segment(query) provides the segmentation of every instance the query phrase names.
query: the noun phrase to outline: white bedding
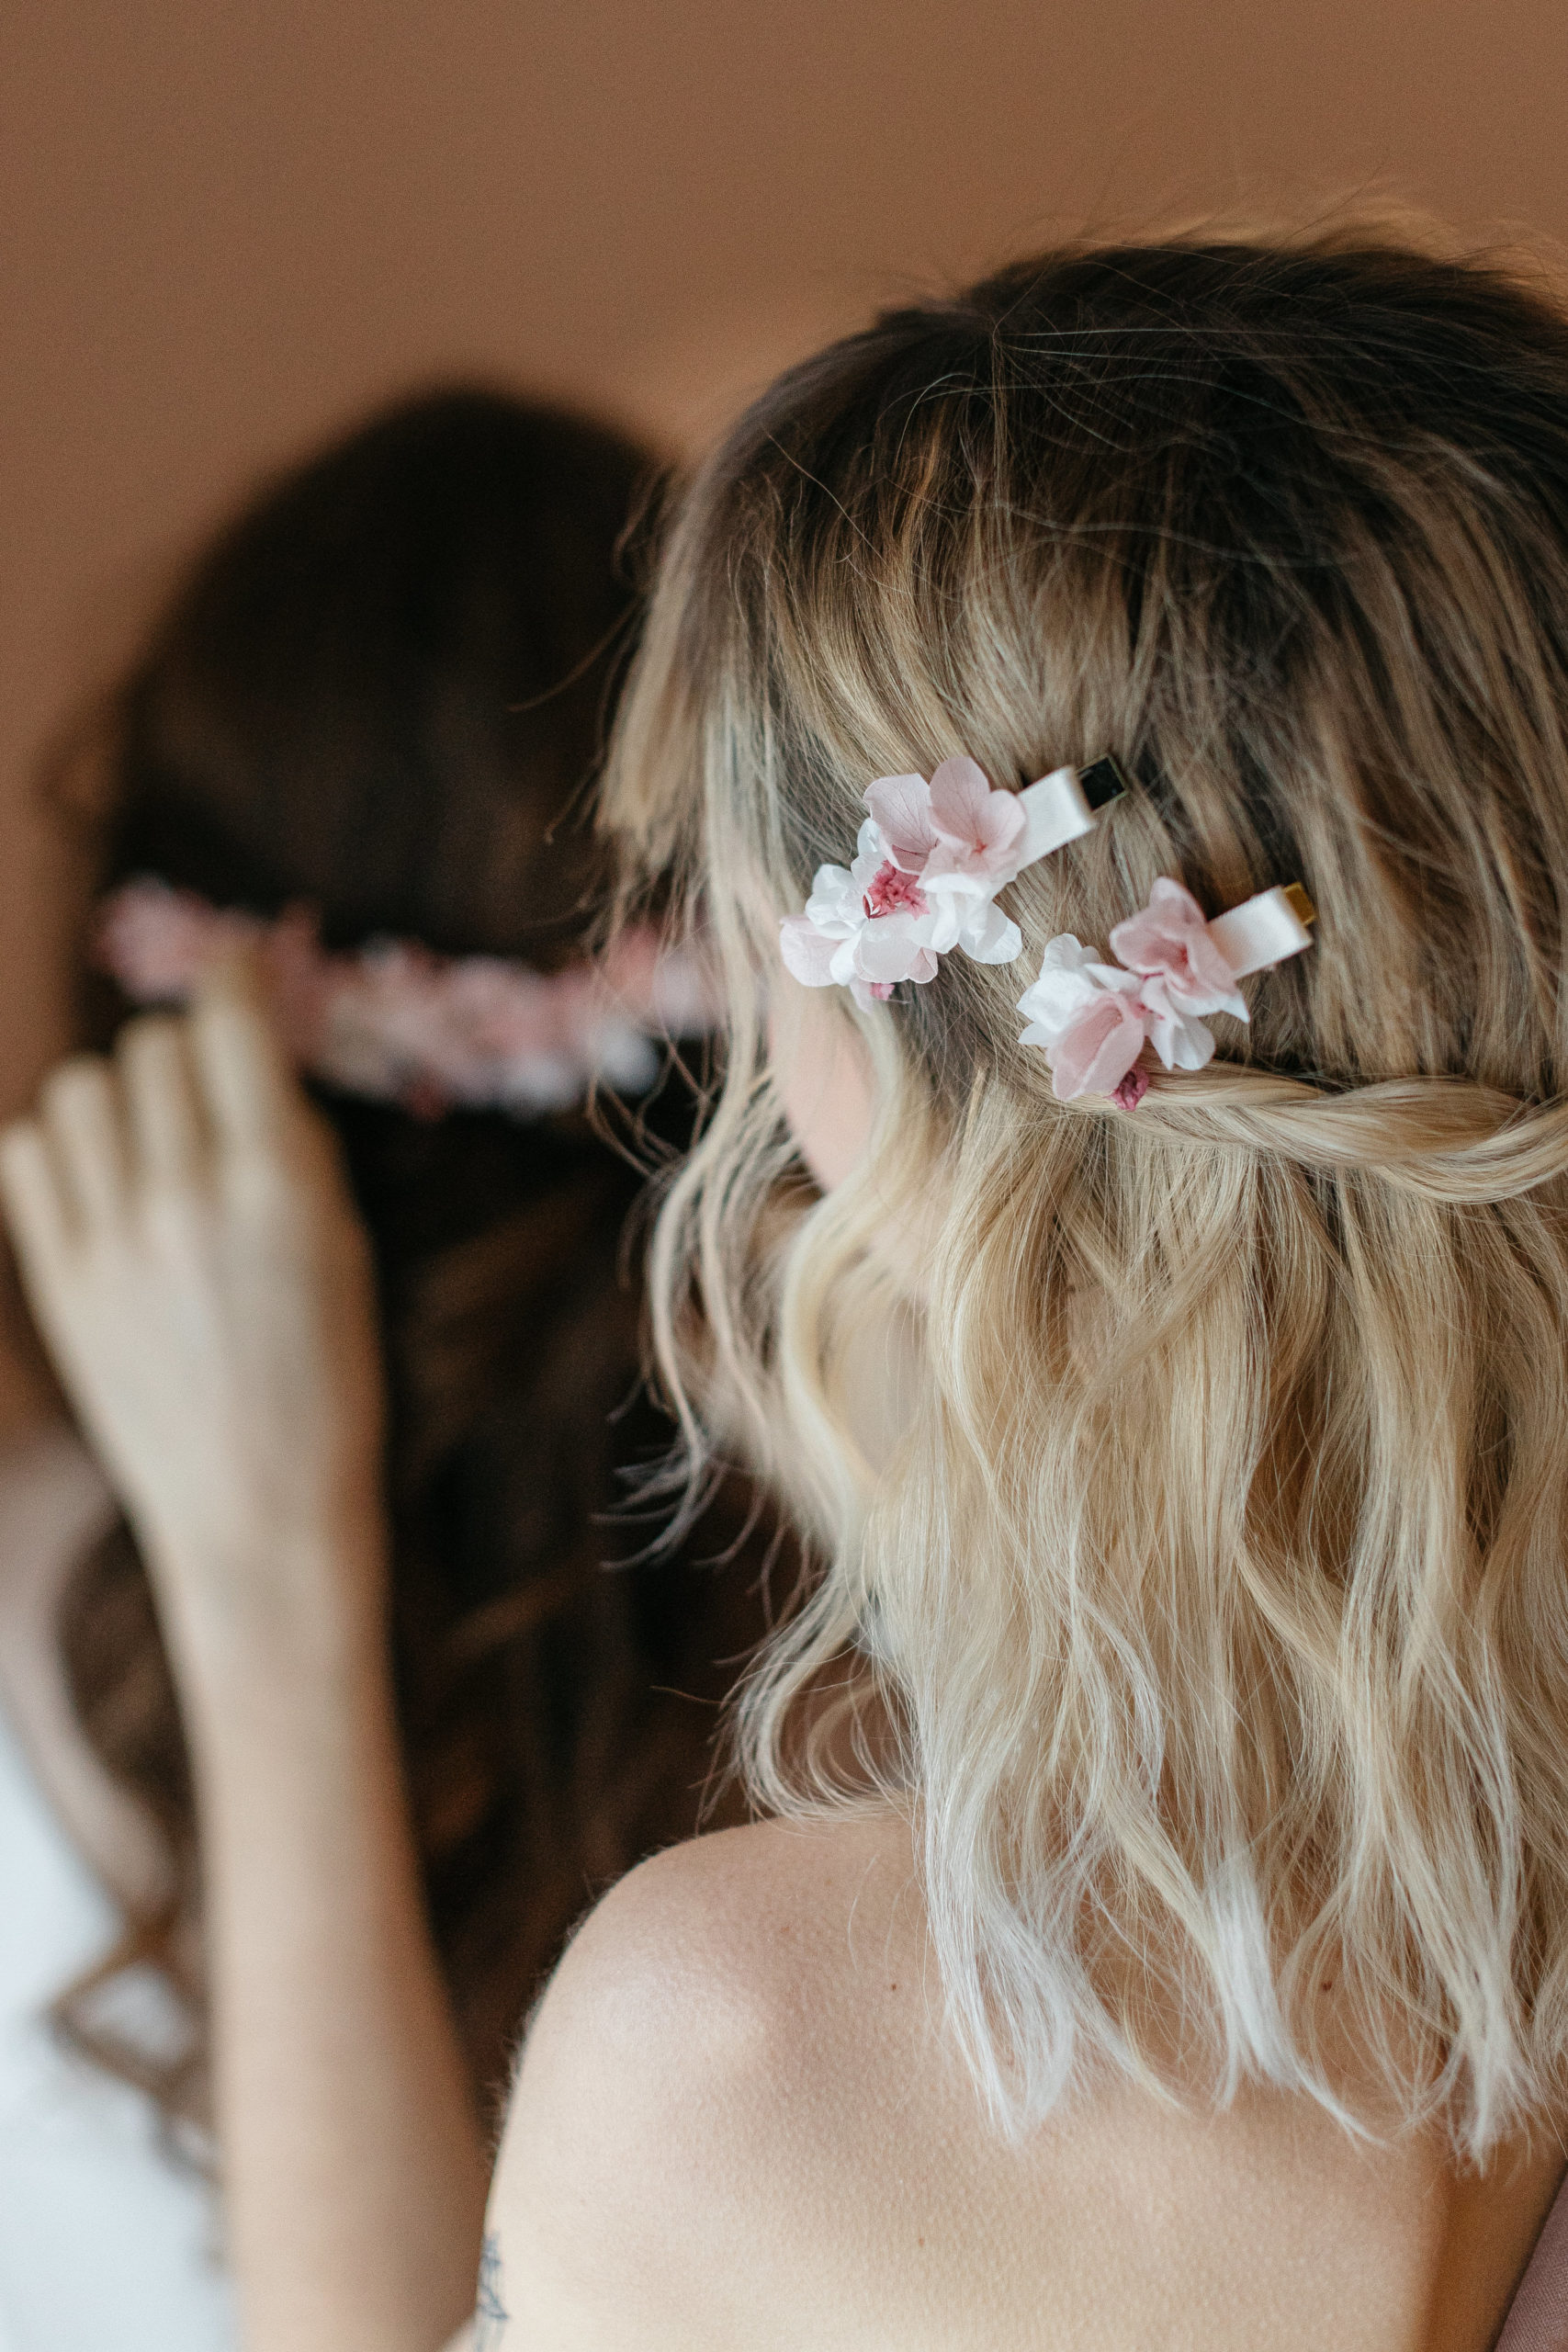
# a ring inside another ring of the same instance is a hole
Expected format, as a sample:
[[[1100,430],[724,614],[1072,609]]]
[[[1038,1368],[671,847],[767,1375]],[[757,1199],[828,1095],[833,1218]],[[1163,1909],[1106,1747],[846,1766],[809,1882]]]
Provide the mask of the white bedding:
[[[0,2352],[231,2352],[237,2336],[227,2284],[217,2258],[214,2201],[201,2181],[175,2168],[158,2145],[153,2113],[139,2092],[103,2077],[58,2048],[42,2016],[51,1998],[73,1973],[99,1955],[113,1933],[111,1907],[55,1824],[4,1713],[0,1712]]]

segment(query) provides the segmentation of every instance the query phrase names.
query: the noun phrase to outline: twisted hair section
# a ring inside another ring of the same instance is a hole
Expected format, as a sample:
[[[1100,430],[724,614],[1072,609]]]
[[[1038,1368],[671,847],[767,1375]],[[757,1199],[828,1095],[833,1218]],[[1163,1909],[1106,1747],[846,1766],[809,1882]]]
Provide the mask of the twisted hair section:
[[[1166,1139],[1282,1160],[1320,1176],[1372,1175],[1397,1191],[1455,1206],[1482,1206],[1516,1199],[1551,1183],[1568,1171],[1568,1102],[1528,1103],[1499,1090],[1457,1079],[1393,1079],[1342,1092],[1325,1091],[1292,1077],[1221,1064],[1209,1070],[1166,1080],[1151,1096],[1137,1133],[1154,1148]]]
[[[893,1801],[914,1816],[951,2021],[999,2120],[1021,2127],[1106,2065],[1169,2094],[1261,2081],[1305,2092],[1359,2127],[1439,2120],[1478,2157],[1568,2089],[1568,323],[1545,284],[1376,224],[1292,237],[1206,234],[1043,254],[955,298],[898,311],[783,379],[714,455],[677,513],[609,775],[608,808],[638,871],[676,870],[718,944],[732,1002],[727,1075],[700,1145],[664,1203],[652,1261],[658,1349],[693,1466],[739,1447],[792,1495],[818,1564],[742,1699],[741,1741],[757,1795],[781,1810]],[[765,1057],[778,921],[852,832],[865,782],[967,752],[1001,785],[1112,749],[1137,782],[1089,837],[1022,875],[1003,896],[1026,944],[1013,968],[956,959],[884,1005],[835,1007],[873,1075],[878,1123],[857,1173],[820,1200],[793,1159]],[[1162,873],[1181,876],[1209,913],[1299,876],[1322,915],[1313,952],[1243,983],[1249,1023],[1215,1016],[1220,1054],[1204,1072],[1156,1077],[1136,1112],[1053,1100],[1043,1058],[1019,1046],[1016,1000],[1055,933],[1100,944]]]

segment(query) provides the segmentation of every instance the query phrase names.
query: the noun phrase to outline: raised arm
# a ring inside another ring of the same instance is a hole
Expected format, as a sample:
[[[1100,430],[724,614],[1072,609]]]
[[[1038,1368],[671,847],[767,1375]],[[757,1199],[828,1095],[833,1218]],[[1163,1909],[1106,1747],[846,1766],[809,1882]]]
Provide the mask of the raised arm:
[[[141,1021],[127,1029],[113,1062],[77,1058],[51,1079],[35,1119],[10,1127],[0,1145],[0,1186],[30,1301],[81,1420],[118,1489],[147,1560],[182,1697],[203,1835],[218,2117],[232,2258],[248,2352],[434,2352],[473,2307],[486,2170],[478,2125],[425,1919],[403,1791],[386,1650],[380,1384],[367,1250],[325,1134],[292,1082],[242,986],[231,982],[184,1021]]]

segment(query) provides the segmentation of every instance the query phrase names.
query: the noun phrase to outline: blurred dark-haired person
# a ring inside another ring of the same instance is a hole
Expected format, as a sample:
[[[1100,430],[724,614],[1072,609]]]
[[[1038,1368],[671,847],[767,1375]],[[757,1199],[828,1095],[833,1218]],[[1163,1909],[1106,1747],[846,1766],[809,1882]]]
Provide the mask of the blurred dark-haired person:
[[[303,1266],[288,1220],[257,1227],[246,1276],[251,1331],[288,1313],[288,1281],[339,1288],[349,1340],[375,1324],[350,1382],[380,1471],[375,1493],[355,1497],[375,1556],[365,1564],[365,1602],[389,1637],[395,1691],[377,1763],[387,1836],[410,1842],[429,1928],[403,1922],[412,1952],[412,1998],[440,2078],[434,2131],[470,2183],[476,2234],[488,2111],[542,1973],[589,1896],[650,1848],[697,1824],[728,1664],[754,1639],[744,1572],[708,1565],[739,1524],[720,1509],[705,1530],[701,1559],[649,1564],[645,1533],[612,1522],[637,1471],[666,1441],[637,1389],[639,1297],[623,1272],[623,1237],[642,1178],[604,1138],[613,1114],[659,1152],[684,1140],[693,1095],[663,1048],[702,1029],[702,986],[646,929],[590,962],[605,891],[591,785],[636,617],[627,545],[653,470],[644,451],[592,423],[481,390],[434,394],[382,414],[263,492],[200,556],[91,731],[96,889],[80,986],[84,1046],[156,1059],[185,1050],[140,1007],[180,1006],[240,957],[324,1122],[310,1147],[336,1160],[349,1187],[327,1261]],[[200,2165],[214,2110],[206,1950],[209,1906],[224,1899],[197,1841],[204,1724],[181,1712],[181,1643],[190,1637],[159,1576],[163,1529],[144,1480],[112,1443],[95,1459],[91,1405],[0,1462],[0,1691],[37,1781],[118,1913],[103,1962],[64,1991],[54,2021],[75,2051],[147,2094]],[[64,2346],[108,2302],[101,2340],[181,2346],[224,2340],[187,2163],[184,2180],[142,2133],[114,2169],[87,2129],[78,2161],[34,2196],[45,2243],[68,2207],[72,2227],[103,2224],[86,2303],[47,2339]],[[236,1580],[247,1574],[226,1532],[243,1505],[250,1541],[286,1550],[299,1523],[311,1431],[245,1493],[202,1497]],[[254,1432],[270,1402],[246,1392],[247,1365],[213,1358],[234,1424]],[[126,1333],[147,1354],[133,1377],[155,1419],[161,1352],[145,1319]],[[63,1871],[16,1779],[17,1834]],[[10,1928],[38,2001],[51,1955]],[[99,2206],[150,2214],[139,2252]],[[0,2210],[0,2275],[28,2259]],[[301,1362],[293,1400],[323,1411]],[[71,1065],[51,1098],[73,1117]]]

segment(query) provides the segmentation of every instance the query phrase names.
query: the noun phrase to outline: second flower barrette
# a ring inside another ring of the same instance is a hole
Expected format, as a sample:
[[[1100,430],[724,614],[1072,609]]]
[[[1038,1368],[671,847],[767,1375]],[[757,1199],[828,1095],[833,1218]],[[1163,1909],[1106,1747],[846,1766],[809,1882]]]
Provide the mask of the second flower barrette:
[[[1067,933],[1047,942],[1039,978],[1018,1001],[1028,1020],[1020,1042],[1044,1048],[1057,1100],[1104,1094],[1124,1110],[1135,1109],[1150,1083],[1141,1057],[1150,1045],[1167,1069],[1196,1070],[1206,1066],[1215,1053],[1215,1039],[1203,1016],[1224,1012],[1246,1023],[1248,1011],[1236,985],[1243,977],[1269,968],[1308,947],[1316,910],[1300,883],[1267,889],[1210,921],[1183,884],[1162,876],[1152,887],[1147,907],[1113,926],[1108,937],[1114,965]]]
[[[928,982],[936,976],[939,956],[957,946],[984,964],[1011,963],[1022,950],[1021,931],[994,905],[997,895],[1028,866],[1093,829],[1099,810],[1127,789],[1119,765],[1108,755],[1081,771],[1064,765],[1019,792],[994,790],[976,763],[964,756],[943,762],[928,781],[916,774],[880,778],[863,795],[869,814],[860,829],[856,855],[849,869],[828,864],[818,867],[804,913],[782,920],[781,952],[791,975],[808,987],[848,986],[860,1001],[887,999],[897,981]]]

